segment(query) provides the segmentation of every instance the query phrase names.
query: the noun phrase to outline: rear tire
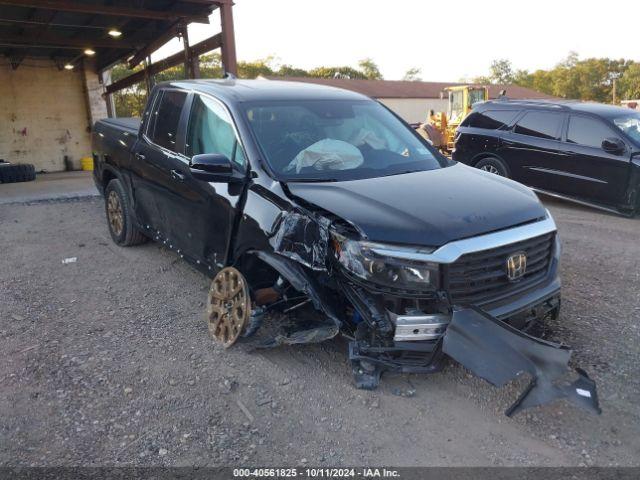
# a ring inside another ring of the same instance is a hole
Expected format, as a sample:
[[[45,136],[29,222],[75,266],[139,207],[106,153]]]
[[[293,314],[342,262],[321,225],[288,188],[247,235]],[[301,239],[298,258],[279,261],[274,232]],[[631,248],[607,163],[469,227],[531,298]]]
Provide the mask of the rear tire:
[[[0,183],[13,183],[33,181],[36,177],[35,168],[33,164],[7,164],[9,165],[0,166]]]
[[[510,178],[508,167],[500,159],[493,157],[481,159],[475,166],[475,167],[481,170],[498,175],[503,177]]]
[[[148,239],[135,225],[128,197],[122,183],[117,179],[113,179],[108,184],[105,190],[105,210],[110,234],[113,240],[117,245],[124,246],[131,246],[145,243]]]

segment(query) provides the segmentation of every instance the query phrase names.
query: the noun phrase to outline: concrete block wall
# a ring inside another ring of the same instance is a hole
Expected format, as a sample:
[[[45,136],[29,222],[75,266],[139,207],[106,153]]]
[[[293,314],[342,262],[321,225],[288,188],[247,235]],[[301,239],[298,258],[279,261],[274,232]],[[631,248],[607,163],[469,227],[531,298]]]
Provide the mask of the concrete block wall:
[[[82,157],[91,155],[91,140],[89,128],[91,123],[91,112],[101,115],[99,103],[95,101],[95,92],[100,88],[97,84],[97,75],[86,74],[84,70],[78,67],[72,71],[59,70],[51,60],[25,59],[16,71],[0,60],[0,158],[13,163],[33,163],[37,171],[44,170],[50,172],[65,170],[64,157],[68,155],[78,169]],[[92,96],[92,90],[95,104],[89,109],[89,100]]]

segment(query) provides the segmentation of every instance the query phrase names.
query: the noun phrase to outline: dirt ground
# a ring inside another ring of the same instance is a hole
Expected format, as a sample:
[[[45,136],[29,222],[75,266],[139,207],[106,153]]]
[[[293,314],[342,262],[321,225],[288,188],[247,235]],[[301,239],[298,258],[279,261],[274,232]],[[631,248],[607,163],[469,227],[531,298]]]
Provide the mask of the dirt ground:
[[[573,345],[575,362],[585,368],[598,383],[603,413],[597,417],[561,401],[530,410],[509,420],[502,413],[516,398],[523,384],[496,389],[451,362],[443,372],[429,376],[385,375],[377,392],[355,390],[346,356],[346,342],[339,339],[319,345],[281,348],[252,354],[241,345],[225,351],[210,340],[203,314],[209,280],[161,246],[153,243],[129,249],[116,247],[109,238],[100,198],[83,200],[12,205],[0,208],[0,461],[0,465],[68,466],[73,465],[229,465],[233,466],[334,465],[558,465],[640,465],[640,385],[638,366],[640,362],[640,221],[621,218],[562,203],[547,202],[558,223],[563,243],[563,306],[561,318],[551,326],[552,338]],[[63,258],[78,257],[75,263],[63,264]]]

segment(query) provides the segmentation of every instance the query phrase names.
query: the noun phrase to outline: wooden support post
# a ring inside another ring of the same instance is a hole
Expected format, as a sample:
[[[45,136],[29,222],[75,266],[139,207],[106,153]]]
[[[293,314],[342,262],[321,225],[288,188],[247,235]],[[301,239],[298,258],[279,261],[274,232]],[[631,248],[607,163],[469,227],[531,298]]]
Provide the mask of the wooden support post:
[[[237,64],[235,40],[233,16],[231,3],[222,3],[219,8],[220,8],[222,35],[222,50],[221,54],[223,67],[225,73],[230,73],[237,76]]]
[[[199,64],[198,55],[195,55],[190,45],[188,32],[187,25],[185,24],[180,27],[180,32],[183,40],[184,54],[184,62],[185,78],[189,79],[193,79],[200,78]]]
[[[149,98],[154,85],[153,77],[150,70],[151,61],[151,57],[147,56],[144,61],[144,65],[145,83],[147,91],[147,97]]]

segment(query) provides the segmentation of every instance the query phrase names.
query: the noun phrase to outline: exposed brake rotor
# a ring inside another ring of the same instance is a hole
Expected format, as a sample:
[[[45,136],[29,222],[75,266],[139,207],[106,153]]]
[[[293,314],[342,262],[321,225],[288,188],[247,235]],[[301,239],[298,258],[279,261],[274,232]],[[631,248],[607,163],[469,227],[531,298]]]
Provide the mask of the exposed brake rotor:
[[[207,314],[208,325],[211,336],[226,348],[234,344],[245,328],[251,313],[251,301],[247,283],[242,273],[233,267],[225,267],[214,278],[208,295]]]

